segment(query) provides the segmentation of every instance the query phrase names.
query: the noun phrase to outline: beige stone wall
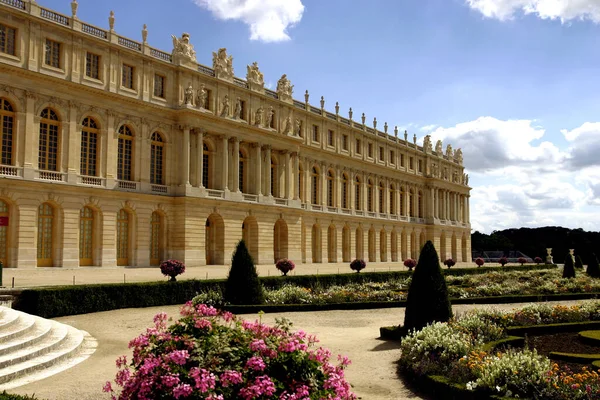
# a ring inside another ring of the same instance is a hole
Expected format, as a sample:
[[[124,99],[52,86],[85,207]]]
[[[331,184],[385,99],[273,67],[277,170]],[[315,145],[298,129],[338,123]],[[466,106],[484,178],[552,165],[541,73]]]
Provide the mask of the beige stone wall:
[[[332,113],[310,104],[307,96],[302,102],[249,84],[243,79],[215,76],[213,69],[194,63],[171,62],[170,54],[118,35],[115,31],[90,26],[77,19],[41,9],[37,2],[0,4],[0,24],[16,30],[15,54],[0,53],[0,98],[11,105],[13,111],[0,111],[13,120],[12,162],[0,165],[0,200],[9,205],[9,225],[7,230],[5,266],[27,268],[39,266],[38,207],[45,202],[55,210],[51,238],[52,266],[72,268],[80,266],[80,210],[87,206],[93,210],[93,265],[116,266],[119,246],[126,248],[124,261],[131,266],[150,265],[152,212],[161,215],[160,258],[179,258],[190,266],[229,263],[236,243],[244,236],[257,263],[274,263],[276,255],[286,255],[296,262],[346,262],[360,256],[376,264],[416,257],[425,240],[432,240],[443,256],[470,262],[469,188],[460,153],[418,146],[407,134],[388,134],[386,125],[383,132],[339,113],[339,107]],[[42,113],[47,108],[57,114],[57,169],[40,169]],[[90,117],[98,127],[96,175],[81,175],[83,122]],[[132,132],[132,179],[118,179],[119,130],[126,125]],[[162,184],[151,181],[151,138],[155,132],[163,138]],[[45,40],[60,43],[58,68],[46,64]],[[129,214],[126,243],[119,243],[117,214],[123,209]],[[89,53],[99,57],[98,79],[87,76],[86,61]],[[257,110],[274,110],[274,124],[267,128],[257,120]],[[133,88],[122,86],[123,65],[134,67]],[[208,90],[208,109],[201,108],[197,97],[202,87]],[[245,103],[241,120],[232,114],[237,97]],[[155,95],[155,76],[163,77],[164,97]],[[223,112],[225,95],[230,99],[230,112]],[[185,92],[191,88],[194,97],[186,102]]]

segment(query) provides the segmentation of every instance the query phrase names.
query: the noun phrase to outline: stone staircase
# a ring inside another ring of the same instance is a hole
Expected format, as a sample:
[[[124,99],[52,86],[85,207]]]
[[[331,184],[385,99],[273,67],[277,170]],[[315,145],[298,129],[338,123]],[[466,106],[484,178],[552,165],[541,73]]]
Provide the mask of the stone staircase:
[[[0,306],[0,392],[40,380],[65,370],[87,359],[95,350],[98,342],[86,332],[61,323]]]

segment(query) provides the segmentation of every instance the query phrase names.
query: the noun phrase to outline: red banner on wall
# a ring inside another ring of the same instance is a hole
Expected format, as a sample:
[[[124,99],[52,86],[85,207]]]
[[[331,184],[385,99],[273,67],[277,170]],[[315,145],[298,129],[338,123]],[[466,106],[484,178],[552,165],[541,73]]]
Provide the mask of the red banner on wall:
[[[3,217],[0,217],[0,226],[8,226],[9,222],[9,217],[5,216],[1,216]]]

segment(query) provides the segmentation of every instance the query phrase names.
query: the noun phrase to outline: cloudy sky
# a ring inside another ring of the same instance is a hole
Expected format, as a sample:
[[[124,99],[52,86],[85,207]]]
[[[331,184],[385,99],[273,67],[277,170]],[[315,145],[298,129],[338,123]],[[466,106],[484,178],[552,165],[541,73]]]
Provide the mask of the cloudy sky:
[[[189,32],[201,64],[212,65],[212,51],[225,46],[233,56],[236,75],[245,78],[246,66],[256,60],[271,87],[284,72],[295,86],[295,97],[301,99],[306,89],[315,105],[323,95],[330,111],[338,100],[343,111],[352,106],[355,116],[365,112],[368,121],[376,120],[417,134],[421,141],[426,133],[462,149],[472,188],[471,214],[473,229],[485,232],[512,227],[556,225],[600,231],[600,4],[600,0],[171,0],[79,0],[79,18],[106,29],[109,10],[115,10],[117,33],[140,40],[142,24],[148,24],[150,45],[170,52],[172,35]],[[70,15],[69,0],[38,0],[40,4]]]

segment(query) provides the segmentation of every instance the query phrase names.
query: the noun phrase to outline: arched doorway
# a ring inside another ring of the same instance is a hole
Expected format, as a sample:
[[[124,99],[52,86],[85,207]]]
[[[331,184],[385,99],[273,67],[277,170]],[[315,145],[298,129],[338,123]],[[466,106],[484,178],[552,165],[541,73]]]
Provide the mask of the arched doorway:
[[[360,227],[356,229],[355,241],[356,253],[356,259],[363,259],[364,261],[364,244],[363,231]]]
[[[94,265],[94,240],[95,214],[92,208],[85,206],[80,211],[79,247],[79,266],[89,266]]]
[[[0,201],[0,261],[4,267],[8,267],[8,253],[9,231],[9,225],[11,222],[9,216],[9,211],[8,204],[1,200]]]
[[[376,262],[376,252],[375,250],[376,246],[375,239],[376,241],[375,235],[375,231],[372,227],[368,232],[368,250],[369,262]]]
[[[464,232],[461,239],[461,249],[462,257],[461,261],[464,262],[468,262],[467,253],[467,242],[466,235]]]
[[[383,228],[380,232],[380,261],[383,262],[387,262],[387,234]]]
[[[397,262],[398,260],[398,242],[397,233],[394,229],[391,233],[391,261],[393,262]]]
[[[156,211],[154,211],[151,216],[151,230],[150,237],[151,235],[150,248],[150,265],[155,266],[160,265],[161,261],[165,259],[164,252],[165,245],[164,240],[164,218],[162,214]]]
[[[456,262],[457,258],[457,238],[455,233],[452,234],[451,245],[452,257]]]
[[[37,255],[37,267],[53,267],[53,256],[54,254],[53,249],[55,216],[55,209],[48,203],[42,203],[38,209],[38,232]]]
[[[256,218],[253,216],[249,216],[242,222],[242,238],[246,244],[249,252],[255,263],[258,264],[259,262],[258,244],[259,240],[258,233],[258,224]]]
[[[334,225],[330,225],[328,229],[328,238],[327,242],[328,250],[328,262],[333,263],[337,262],[337,231]]]
[[[276,221],[274,228],[274,233],[273,242],[274,246],[273,250],[275,263],[281,259],[288,258],[288,228],[286,223],[282,218]]]
[[[126,266],[130,264],[129,256],[130,248],[130,213],[124,209],[120,209],[118,213],[117,218],[117,266]]]
[[[351,260],[351,250],[350,245],[351,237],[350,239],[351,234],[350,229],[348,226],[344,226],[342,233],[342,254],[343,262],[350,262]]]
[[[223,219],[219,214],[213,213],[207,219],[205,225],[205,249],[206,265],[224,265],[224,223]]]
[[[321,230],[320,225],[314,224],[312,228],[312,236],[311,234],[312,244],[311,248],[312,252],[312,263],[322,263],[322,249]]]
[[[408,253],[408,247],[407,240],[408,242],[407,234],[405,229],[403,229],[401,233],[401,260],[403,261],[409,258]]]

